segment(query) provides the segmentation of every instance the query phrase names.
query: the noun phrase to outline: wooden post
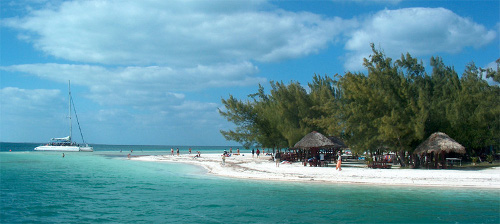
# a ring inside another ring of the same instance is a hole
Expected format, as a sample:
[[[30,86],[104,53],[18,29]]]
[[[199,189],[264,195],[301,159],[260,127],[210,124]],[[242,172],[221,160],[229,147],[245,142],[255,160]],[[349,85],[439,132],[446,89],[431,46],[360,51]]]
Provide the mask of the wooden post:
[[[437,153],[433,153],[433,154],[435,158],[434,157],[435,162],[434,167],[436,170],[438,167],[438,161],[439,161],[438,157],[439,157]]]
[[[443,150],[442,153],[443,167],[445,169],[447,169],[447,164],[445,156],[445,152]]]

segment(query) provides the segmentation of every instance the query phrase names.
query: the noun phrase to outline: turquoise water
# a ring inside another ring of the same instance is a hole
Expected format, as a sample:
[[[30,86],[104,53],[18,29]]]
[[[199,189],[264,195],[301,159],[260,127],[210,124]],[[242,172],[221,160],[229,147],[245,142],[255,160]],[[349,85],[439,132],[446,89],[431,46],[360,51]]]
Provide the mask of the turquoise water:
[[[329,185],[232,179],[212,176],[200,167],[185,164],[135,161],[127,160],[125,154],[118,151],[97,151],[93,153],[66,153],[63,159],[62,153],[25,151],[18,150],[11,152],[0,152],[0,223],[36,222],[83,223],[170,223],[174,222],[191,223],[333,223],[500,223],[500,194],[499,190],[458,188],[405,187],[358,185]],[[162,152],[152,150],[152,155]]]
[[[251,153],[251,149],[244,149],[239,146],[180,146],[146,145],[113,145],[95,144],[91,144],[96,152],[102,151],[107,152],[130,152],[132,149],[135,154],[139,155],[143,152],[155,152],[170,153],[170,149],[173,148],[175,151],[178,147],[181,154],[188,154],[189,148],[192,148],[192,153],[196,153],[196,151],[200,151],[202,153],[221,153],[225,150],[232,148],[235,153],[237,148],[239,148],[241,153]],[[33,151],[34,148],[41,145],[45,144],[47,143],[20,143],[0,142],[0,152],[14,151]]]

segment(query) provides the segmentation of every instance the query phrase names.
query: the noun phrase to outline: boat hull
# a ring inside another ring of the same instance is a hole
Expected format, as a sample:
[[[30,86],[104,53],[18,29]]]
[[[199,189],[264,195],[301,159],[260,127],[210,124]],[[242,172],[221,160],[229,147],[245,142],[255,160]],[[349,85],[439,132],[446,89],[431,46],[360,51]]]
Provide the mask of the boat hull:
[[[80,151],[85,152],[93,152],[93,147],[87,146],[85,147],[80,147]]]
[[[76,152],[80,151],[80,147],[78,146],[52,146],[48,145],[50,146],[39,146],[34,149],[36,151],[54,151],[71,152]]]

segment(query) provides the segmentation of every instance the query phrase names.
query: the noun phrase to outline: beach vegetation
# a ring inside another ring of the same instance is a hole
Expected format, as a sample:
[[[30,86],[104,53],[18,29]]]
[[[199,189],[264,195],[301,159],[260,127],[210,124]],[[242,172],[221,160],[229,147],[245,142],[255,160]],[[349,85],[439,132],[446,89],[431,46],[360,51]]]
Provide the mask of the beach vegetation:
[[[486,159],[490,164],[493,163],[494,159],[494,156],[491,154],[489,154],[486,158]]]
[[[222,116],[237,126],[232,130],[220,130],[226,139],[236,141],[246,146],[257,145],[270,148],[282,148],[291,147],[305,135],[314,130],[329,136],[337,136],[344,140],[354,153],[390,151],[396,152],[402,165],[410,164],[412,153],[417,145],[435,132],[444,132],[464,146],[468,154],[487,155],[489,151],[500,149],[500,88],[498,83],[500,60],[496,60],[498,68],[479,68],[472,62],[467,65],[462,75],[457,74],[453,66],[445,65],[442,58],[436,56],[430,59],[431,74],[426,72],[423,62],[407,53],[394,61],[372,45],[372,53],[363,63],[367,73],[347,71],[343,76],[337,74],[332,77],[315,75],[307,90],[298,82],[271,81],[269,92],[260,85],[258,92],[249,96],[247,100],[239,100],[230,95],[228,99],[221,99],[225,109],[219,111]],[[496,83],[488,83],[484,77],[491,77]]]
[[[477,157],[471,157],[472,163],[474,165],[476,165],[479,158]]]

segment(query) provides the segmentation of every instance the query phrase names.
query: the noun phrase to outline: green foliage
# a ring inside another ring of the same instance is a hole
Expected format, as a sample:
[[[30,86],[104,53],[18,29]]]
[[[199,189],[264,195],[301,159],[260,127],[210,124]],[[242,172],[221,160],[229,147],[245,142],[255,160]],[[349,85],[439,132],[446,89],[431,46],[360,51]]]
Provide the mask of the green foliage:
[[[489,163],[492,163],[494,160],[494,156],[491,154],[489,154],[486,159]]]
[[[271,148],[291,147],[305,135],[314,130],[330,135],[338,136],[344,139],[349,147],[356,153],[382,151],[412,152],[415,147],[431,134],[437,131],[444,132],[466,147],[469,153],[491,146],[498,149],[500,144],[500,89],[498,85],[491,86],[483,79],[483,75],[491,77],[498,82],[500,58],[497,62],[497,70],[477,68],[473,63],[469,63],[460,78],[453,68],[444,64],[440,57],[432,57],[430,61],[432,73],[428,76],[422,63],[408,53],[394,62],[372,44],[372,55],[363,61],[368,74],[347,72],[342,77],[337,75],[333,77],[314,75],[312,82],[308,84],[309,92],[300,83],[292,81],[288,85],[281,82],[270,82],[271,89],[268,95],[261,85],[257,93],[250,95],[250,99],[246,101],[237,100],[231,95],[227,100],[221,99],[226,109],[218,112],[237,127],[232,130],[221,132],[227,140],[233,140],[241,143],[248,147],[255,145]]]
[[[316,131],[329,135],[340,136],[342,132],[342,121],[340,118],[339,108],[341,104],[339,103],[340,95],[339,86],[338,81],[326,76],[323,77],[316,75],[313,78],[313,82],[308,85],[310,89],[310,94],[312,105],[310,113],[304,121],[308,123],[311,126],[316,127]],[[337,78],[338,74],[333,77]]]
[[[366,165],[368,165],[373,162],[373,158],[371,156],[367,156],[366,158],[365,156],[365,161]]]
[[[480,71],[486,73],[486,77],[488,78],[492,78],[495,82],[500,83],[500,58],[499,58],[495,61],[497,66],[496,69],[496,71],[491,68],[483,69],[480,68]]]
[[[477,165],[478,157],[471,157],[472,162],[475,166],[476,163]]]
[[[304,136],[312,130],[304,120],[311,112],[312,102],[305,89],[297,82],[292,82],[288,85],[286,85],[282,82],[271,82],[272,89],[270,98],[272,99],[274,107],[273,106],[269,112],[278,115],[279,121],[276,125],[276,127],[288,141],[288,146],[292,146]]]
[[[394,151],[411,151],[415,142],[421,140],[424,135],[425,121],[428,116],[428,109],[429,94],[425,91],[426,85],[426,77],[422,63],[418,62],[408,54],[395,62],[385,56],[383,52],[377,50],[372,46],[373,55],[369,59],[365,59],[364,64],[368,71],[368,77],[360,73],[347,73],[340,81],[343,98],[341,112],[345,130],[348,137],[348,144],[353,148],[355,152],[374,151],[384,148]]]

